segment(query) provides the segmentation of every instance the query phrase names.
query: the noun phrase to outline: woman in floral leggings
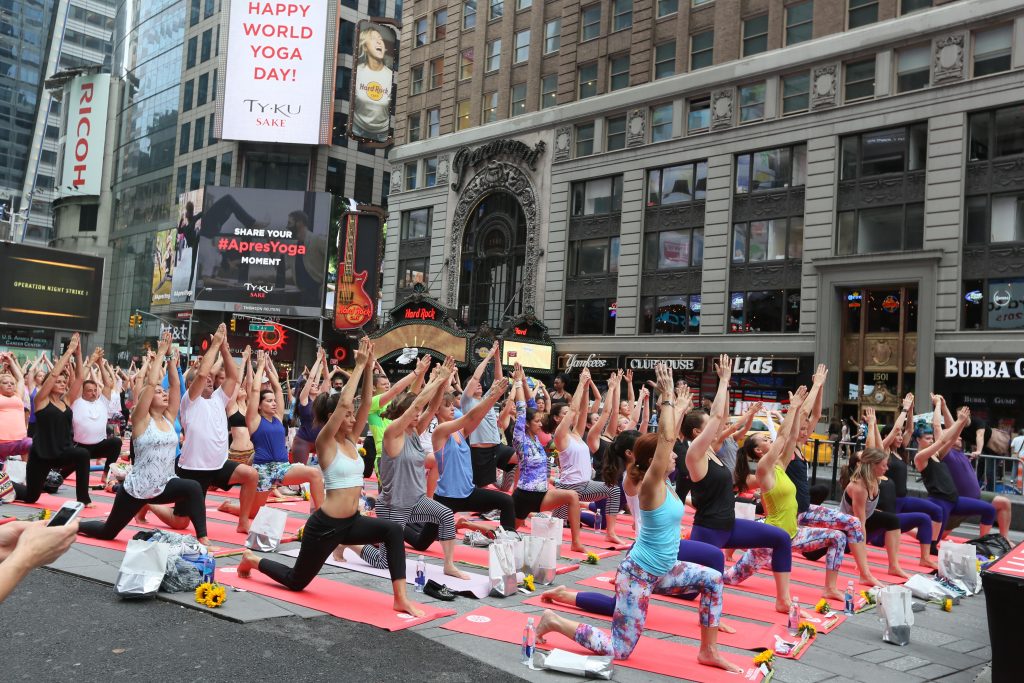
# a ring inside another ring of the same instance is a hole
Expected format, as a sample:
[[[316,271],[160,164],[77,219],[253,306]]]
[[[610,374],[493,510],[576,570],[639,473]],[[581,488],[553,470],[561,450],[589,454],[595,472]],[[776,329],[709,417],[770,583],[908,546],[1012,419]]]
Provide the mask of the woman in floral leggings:
[[[680,524],[685,508],[667,481],[668,473],[674,469],[675,454],[672,449],[675,441],[676,409],[689,409],[690,401],[689,389],[685,387],[673,398],[672,374],[663,363],[655,367],[661,407],[658,434],[640,437],[634,447],[634,462],[627,475],[640,484],[639,501],[643,522],[636,543],[618,569],[616,580],[616,601],[610,635],[594,627],[558,616],[549,610],[545,611],[537,630],[539,640],[550,631],[559,632],[592,651],[619,659],[627,659],[636,646],[644,628],[651,592],[676,595],[700,591],[701,644],[697,659],[700,663],[738,673],[743,670],[720,654],[717,647],[717,632],[722,609],[723,582],[720,573],[706,567],[677,560]],[[696,445],[705,449],[717,430],[716,425],[705,432],[704,443]]]

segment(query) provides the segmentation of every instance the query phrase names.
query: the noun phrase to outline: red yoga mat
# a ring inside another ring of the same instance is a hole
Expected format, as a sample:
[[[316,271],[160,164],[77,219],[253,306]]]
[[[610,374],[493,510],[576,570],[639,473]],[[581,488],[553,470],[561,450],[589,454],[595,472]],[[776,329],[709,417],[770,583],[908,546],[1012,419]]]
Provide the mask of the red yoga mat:
[[[13,501],[11,505],[23,506],[40,510],[45,509],[55,512],[66,502],[76,500],[73,498],[67,498],[46,493],[42,493],[36,503],[29,503],[22,501]],[[80,512],[79,517],[83,519],[93,519],[106,517],[109,513],[110,509],[110,505],[99,501],[93,501],[95,506],[91,508],[85,508]]]
[[[697,663],[697,648],[657,639],[641,636],[636,648],[628,660],[615,660],[614,665],[702,683],[736,683],[738,674],[731,674],[719,669]],[[442,625],[444,629],[513,644],[520,644],[529,614],[484,606]],[[546,635],[547,643],[538,643],[537,647],[543,650],[557,648],[580,654],[594,654],[557,632]],[[753,670],[751,658],[722,652],[725,658],[743,668],[749,677],[744,680],[760,681],[762,677],[760,673]]]
[[[802,555],[794,554],[793,559],[791,576],[792,580],[813,585],[823,585],[826,569],[824,561],[817,562],[806,559]],[[849,557],[845,560],[840,572],[838,584],[841,591],[848,581],[853,580],[855,585],[859,583],[857,570],[853,558]],[[904,584],[908,579],[890,574],[878,565],[872,565],[871,570],[876,579],[893,584]]]
[[[371,625],[390,631],[399,630],[456,614],[455,610],[438,608],[431,605],[414,603],[426,613],[421,618],[394,611],[392,595],[317,577],[302,591],[290,591],[254,569],[250,578],[238,577],[235,566],[217,569],[218,582],[257,594],[328,613],[343,619]]]

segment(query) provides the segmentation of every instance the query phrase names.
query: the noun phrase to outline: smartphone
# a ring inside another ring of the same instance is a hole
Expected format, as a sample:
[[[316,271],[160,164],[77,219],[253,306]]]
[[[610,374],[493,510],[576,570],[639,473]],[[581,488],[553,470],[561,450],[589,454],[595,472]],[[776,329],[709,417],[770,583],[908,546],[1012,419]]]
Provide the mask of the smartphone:
[[[79,514],[85,508],[83,503],[76,501],[69,501],[64,503],[60,509],[51,517],[47,525],[51,527],[60,526],[64,526],[71,523]]]

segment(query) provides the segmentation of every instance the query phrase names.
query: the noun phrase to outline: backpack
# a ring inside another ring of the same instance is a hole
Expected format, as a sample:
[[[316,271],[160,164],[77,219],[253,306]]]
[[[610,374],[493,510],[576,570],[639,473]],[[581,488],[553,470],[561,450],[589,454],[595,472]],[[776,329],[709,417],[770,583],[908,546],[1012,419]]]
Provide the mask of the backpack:
[[[980,555],[986,558],[994,557],[997,559],[1009,552],[1012,548],[1008,541],[1004,537],[997,533],[991,533],[979,538],[967,541],[967,543],[975,546],[977,555]]]
[[[997,428],[992,428],[990,436],[986,445],[989,450],[994,454],[999,455],[1009,455],[1010,434],[1005,430]]]

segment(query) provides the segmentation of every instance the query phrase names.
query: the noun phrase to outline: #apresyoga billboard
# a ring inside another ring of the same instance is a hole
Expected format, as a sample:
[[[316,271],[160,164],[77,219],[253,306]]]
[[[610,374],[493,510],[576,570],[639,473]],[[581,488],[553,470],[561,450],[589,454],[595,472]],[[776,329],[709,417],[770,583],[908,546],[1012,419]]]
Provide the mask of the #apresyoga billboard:
[[[329,141],[333,83],[337,4],[322,0],[309,0],[305,2],[260,2],[256,0],[230,0],[223,107],[223,114],[219,118],[222,139],[305,144],[325,144]]]
[[[100,195],[110,81],[110,74],[92,74],[75,77],[64,90],[64,109],[67,113],[59,195]]]

